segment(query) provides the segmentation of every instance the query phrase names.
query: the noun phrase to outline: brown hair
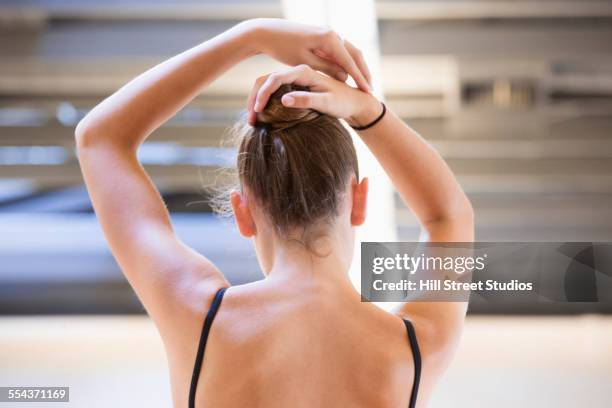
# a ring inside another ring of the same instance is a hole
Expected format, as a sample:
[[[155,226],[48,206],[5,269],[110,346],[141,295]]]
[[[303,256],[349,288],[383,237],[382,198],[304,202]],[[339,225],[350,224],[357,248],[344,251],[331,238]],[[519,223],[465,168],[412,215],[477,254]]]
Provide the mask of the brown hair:
[[[264,110],[257,114],[256,124],[252,126],[244,124],[234,129],[239,145],[237,160],[237,171],[240,184],[264,211],[280,236],[287,237],[292,228],[303,228],[304,233],[302,241],[309,248],[308,227],[321,222],[329,222],[337,215],[343,194],[352,174],[358,179],[358,166],[356,153],[351,136],[338,119],[310,109],[292,108],[283,106],[280,99],[285,93],[297,90],[307,90],[307,88],[294,85],[284,85],[272,94]]]

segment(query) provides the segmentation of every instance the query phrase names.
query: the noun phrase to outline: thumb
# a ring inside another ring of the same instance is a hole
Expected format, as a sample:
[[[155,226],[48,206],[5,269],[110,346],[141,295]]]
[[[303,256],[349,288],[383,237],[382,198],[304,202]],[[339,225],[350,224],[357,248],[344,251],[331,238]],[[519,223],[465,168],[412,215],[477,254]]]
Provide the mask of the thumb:
[[[310,109],[316,110],[323,113],[328,113],[329,99],[329,94],[320,92],[294,91],[285,94],[281,99],[281,103],[286,107]]]

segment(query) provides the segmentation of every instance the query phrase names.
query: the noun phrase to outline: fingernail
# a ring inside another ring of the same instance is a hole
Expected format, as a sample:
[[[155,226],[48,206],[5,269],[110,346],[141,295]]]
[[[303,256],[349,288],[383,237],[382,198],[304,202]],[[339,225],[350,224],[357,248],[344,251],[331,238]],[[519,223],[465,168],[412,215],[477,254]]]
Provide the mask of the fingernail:
[[[283,104],[286,106],[292,106],[295,104],[295,100],[293,97],[289,96],[284,96],[282,99]]]

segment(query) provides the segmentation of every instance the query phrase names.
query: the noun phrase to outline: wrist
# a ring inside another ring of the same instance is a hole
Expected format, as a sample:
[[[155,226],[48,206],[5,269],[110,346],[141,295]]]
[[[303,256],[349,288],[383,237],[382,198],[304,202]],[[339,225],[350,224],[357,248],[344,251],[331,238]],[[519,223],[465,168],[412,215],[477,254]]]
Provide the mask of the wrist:
[[[355,113],[346,119],[346,122],[352,127],[360,127],[369,124],[381,115],[382,105],[379,100],[370,94],[364,94],[364,98],[358,102],[358,108]]]
[[[263,27],[256,21],[259,19],[252,19],[241,22],[234,27],[237,32],[237,39],[242,46],[245,57],[250,57],[262,53],[262,42],[261,38],[263,34]]]

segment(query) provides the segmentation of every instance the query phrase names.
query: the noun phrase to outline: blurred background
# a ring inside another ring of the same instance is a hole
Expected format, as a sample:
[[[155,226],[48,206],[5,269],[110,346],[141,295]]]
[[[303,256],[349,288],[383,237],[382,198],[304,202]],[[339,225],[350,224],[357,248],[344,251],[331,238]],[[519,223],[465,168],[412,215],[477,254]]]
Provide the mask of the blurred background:
[[[131,78],[160,61],[213,36],[242,20],[257,17],[284,17],[300,1],[220,0],[141,1],[131,0],[0,0],[0,386],[71,385],[71,406],[96,407],[146,405],[154,407],[170,406],[165,360],[156,332],[112,259],[92,211],[74,154],[73,127],[92,107]],[[347,2],[356,17],[360,8],[368,10],[377,38],[367,51],[378,60],[378,84],[389,106],[438,149],[452,168],[475,206],[478,241],[612,241],[612,1],[578,0],[373,0]],[[471,309],[460,353],[430,406],[477,407],[608,407],[612,396],[612,322],[610,305],[595,303],[478,306]],[[262,56],[237,66],[150,137],[139,156],[164,196],[180,237],[213,260],[235,285],[261,278],[249,241],[240,239],[231,223],[215,218],[207,203],[211,188],[224,181],[219,170],[232,164],[234,150],[221,144],[225,130],[240,114],[254,78],[279,66]],[[397,197],[393,198],[392,226],[397,240],[417,240],[418,223]],[[343,1],[313,0],[319,7]]]

